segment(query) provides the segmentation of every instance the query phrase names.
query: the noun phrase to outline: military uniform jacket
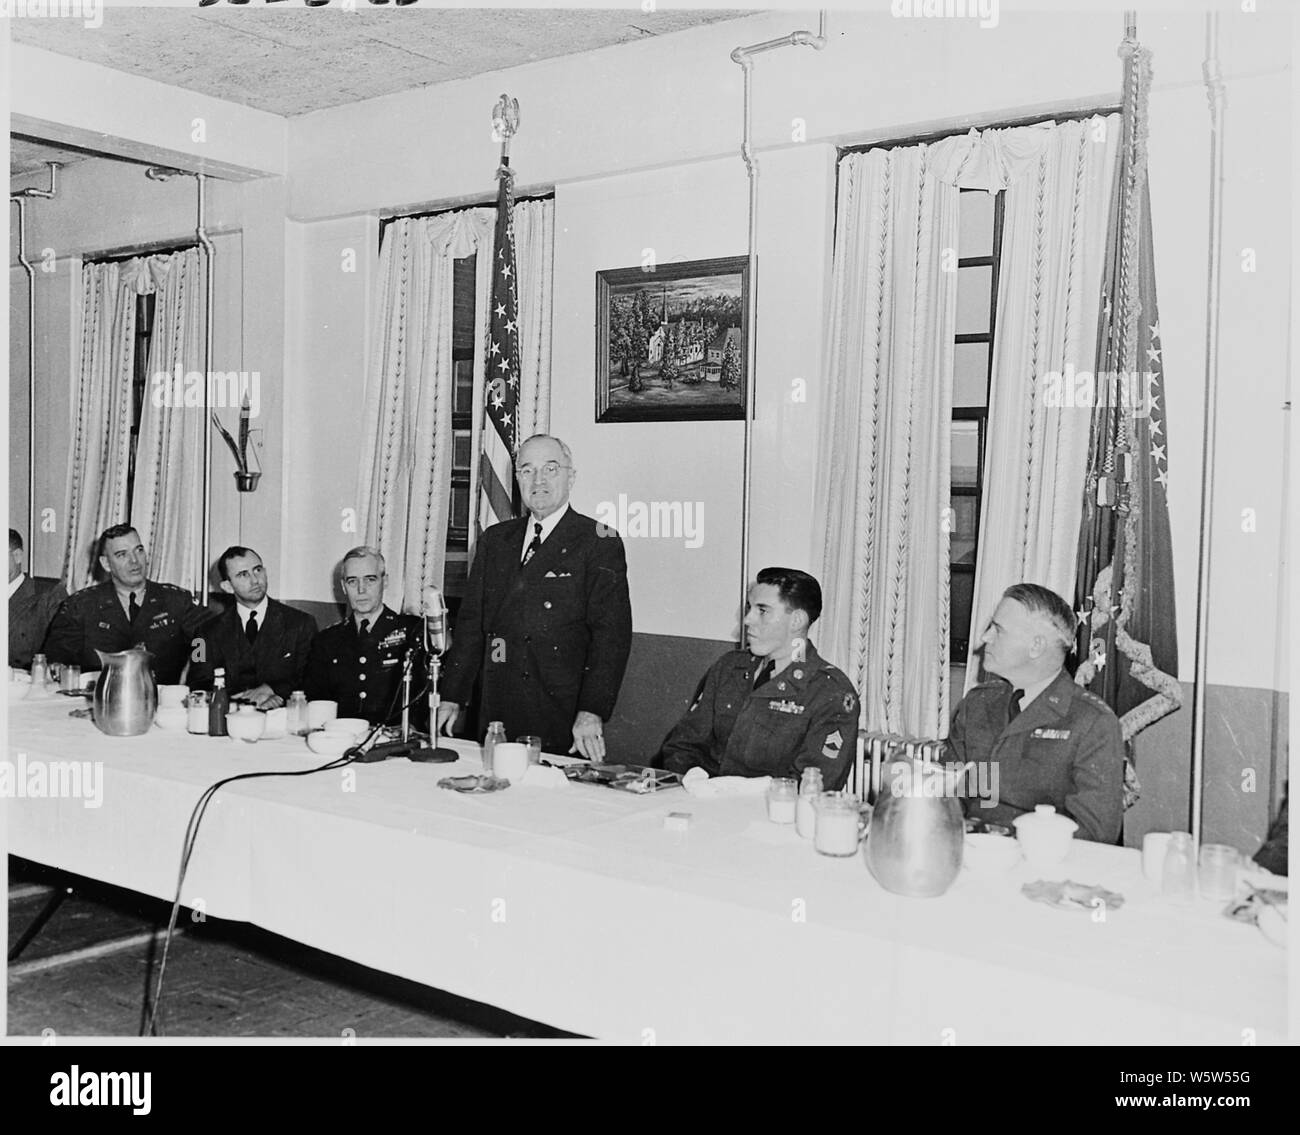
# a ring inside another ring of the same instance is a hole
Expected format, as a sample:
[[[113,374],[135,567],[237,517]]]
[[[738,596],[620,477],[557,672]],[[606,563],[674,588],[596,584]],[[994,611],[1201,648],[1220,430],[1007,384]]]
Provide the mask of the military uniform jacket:
[[[666,739],[659,754],[664,768],[683,773],[697,765],[713,775],[800,777],[804,768],[819,768],[827,791],[839,790],[846,783],[856,752],[859,704],[853,685],[841,671],[821,658],[809,642],[802,662],[794,661],[755,689],[753,683],[762,660],[741,649],[727,653],[711,667],[694,702]]]
[[[988,808],[974,798],[965,801],[967,813],[990,822],[1008,823],[1039,804],[1050,804],[1079,823],[1076,838],[1114,844],[1121,833],[1124,748],[1119,720],[1102,700],[1073,682],[1064,670],[1009,725],[1006,720],[1013,687],[1001,679],[980,684],[969,691],[957,709],[948,740],[949,751],[955,760],[996,763],[998,804]],[[966,784],[993,783],[977,768],[978,780],[968,777]]]
[[[269,598],[266,613],[255,642],[249,643],[237,606],[232,606],[207,628],[204,636],[202,657],[192,664],[188,684],[195,689],[211,689],[215,667],[224,667],[227,690],[234,695],[266,683],[285,701],[294,690],[305,689],[304,680],[311,645],[316,635],[316,621],[308,614]]]
[[[570,508],[526,565],[520,563],[529,516],[494,525],[481,536],[456,623],[441,682],[442,699],[463,704],[470,700],[475,679],[482,676],[478,737],[492,720],[503,721],[509,739],[526,734],[541,736],[545,751],[565,753],[573,746],[573,721],[580,710],[608,719],[612,715],[630,651],[632,626],[623,543],[617,533]]]
[[[196,605],[188,592],[172,584],[146,581],[140,608],[133,623],[128,619],[126,610],[120,601],[111,580],[82,589],[64,601],[55,614],[45,638],[44,651],[51,662],[76,664],[88,671],[103,668],[96,651],[117,652],[142,644],[151,654],[151,668],[156,681],[161,684],[178,683],[202,627],[214,617],[214,612]]]
[[[56,584],[40,596],[34,581],[29,574],[8,601],[9,633],[9,666],[28,669],[34,654],[40,652],[48,627],[57,608],[67,597],[62,584]]]
[[[385,605],[362,637],[352,614],[319,633],[310,648],[303,686],[308,700],[328,699],[338,701],[338,717],[362,717],[373,723],[399,723],[402,712],[401,679],[408,648],[412,653],[411,722],[424,729],[428,719],[427,664],[422,646],[423,622],[414,616],[398,615]]]

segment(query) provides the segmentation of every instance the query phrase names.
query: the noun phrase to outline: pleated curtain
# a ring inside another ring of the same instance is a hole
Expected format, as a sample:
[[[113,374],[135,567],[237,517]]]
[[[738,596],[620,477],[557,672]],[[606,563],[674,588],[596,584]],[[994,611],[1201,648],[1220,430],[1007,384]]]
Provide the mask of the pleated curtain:
[[[70,593],[93,583],[95,542],[101,530],[126,520],[129,479],[132,414],[132,389],[136,324],[136,295],[131,286],[139,278],[131,263],[87,263],[82,266],[82,303],[81,336],[74,385],[68,488],[64,509],[66,537],[61,575]]]
[[[176,397],[175,377],[179,367],[182,376],[202,373],[204,340],[204,287],[202,254],[197,248],[131,262],[138,276],[137,291],[157,293],[148,362],[149,384],[145,390],[137,449],[132,519],[150,556],[150,578],[175,584],[195,594],[206,588],[209,565],[199,565],[201,539],[203,410]],[[214,431],[213,445],[222,445]]]
[[[1084,372],[1092,366],[1110,181],[1119,139],[1119,117],[970,132],[934,143],[847,155],[840,163],[827,380],[818,497],[824,505],[826,539],[822,569],[826,652],[859,686],[866,728],[919,737],[946,737],[949,721],[949,551],[950,435],[959,189],[1006,190],[977,571],[970,638],[974,647],[1002,591],[1014,581],[1041,582],[1068,597],[1072,592],[1089,422],[1089,411],[1047,404],[1048,375],[1069,365]]]
[[[1095,364],[1100,294],[1110,196],[1121,131],[1120,115],[985,133],[979,140],[951,139],[954,161],[960,161],[962,151],[981,151],[985,166],[995,166],[984,188],[1006,189],[981,516],[966,685],[979,681],[978,642],[1005,588],[1019,582],[1042,583],[1069,601],[1073,598],[1091,415],[1090,404],[1076,397],[1078,382],[1065,383],[1070,376],[1090,376]],[[1091,380],[1083,390],[1094,395],[1097,387]]]
[[[868,729],[936,737],[947,719],[948,555],[949,452],[957,273],[944,268],[956,243],[959,218],[958,191],[935,176],[926,145],[848,155],[840,164],[830,321],[828,388],[823,408],[817,500],[824,502],[822,653],[842,667],[862,694],[864,722]]]
[[[367,377],[363,436],[367,439],[359,474],[365,540],[384,554],[388,576],[387,601],[396,608],[416,612],[424,586],[442,586],[450,505],[453,382],[452,349],[454,260],[473,255],[476,259],[476,301],[473,454],[478,455],[482,413],[484,352],[493,253],[494,209],[476,208],[431,217],[398,219],[387,226],[381,251],[375,321]],[[550,318],[553,245],[553,202],[521,202],[515,207],[521,359],[520,437],[548,428],[550,394]]]

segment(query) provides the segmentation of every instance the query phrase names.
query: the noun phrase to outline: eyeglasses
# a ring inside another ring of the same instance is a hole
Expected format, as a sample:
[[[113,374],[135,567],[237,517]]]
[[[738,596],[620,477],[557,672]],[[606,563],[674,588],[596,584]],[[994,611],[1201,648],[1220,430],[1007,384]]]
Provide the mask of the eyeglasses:
[[[568,469],[572,467],[552,461],[546,463],[539,467],[528,465],[520,467],[517,471],[517,476],[522,480],[531,480],[540,476],[550,480],[558,476],[561,469]]]

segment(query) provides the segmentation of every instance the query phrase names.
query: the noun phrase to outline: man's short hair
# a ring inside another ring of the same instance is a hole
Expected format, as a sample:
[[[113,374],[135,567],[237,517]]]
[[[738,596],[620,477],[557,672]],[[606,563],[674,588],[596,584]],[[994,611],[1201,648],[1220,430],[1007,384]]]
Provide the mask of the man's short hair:
[[[802,570],[778,567],[767,567],[758,572],[756,584],[775,586],[783,603],[791,610],[802,610],[808,615],[809,626],[816,622],[822,610],[822,593],[817,579]]]
[[[375,548],[363,545],[355,547],[346,552],[339,563],[340,578],[345,573],[347,562],[353,559],[374,557],[378,562],[381,574],[386,574],[386,565],[383,555]]]
[[[1007,588],[1002,597],[1020,603],[1027,611],[1044,619],[1058,632],[1062,649],[1067,654],[1075,647],[1076,616],[1070,605],[1058,594],[1043,586],[1030,583],[1019,583]]]
[[[22,550],[24,545],[21,535],[14,528],[9,528],[9,548],[10,552]]]
[[[109,541],[132,534],[139,538],[138,530],[131,524],[127,523],[112,526],[106,529],[100,536],[96,546],[96,558],[106,556],[106,548]]]
[[[552,435],[538,433],[533,435],[520,444],[516,450],[515,455],[516,460],[525,445],[534,440],[550,440],[556,443],[561,450],[567,464],[572,468],[573,460],[571,450],[561,439]]]
[[[257,554],[253,549],[241,546],[230,546],[222,553],[217,562],[219,578],[223,581],[229,582],[228,562],[233,559]]]

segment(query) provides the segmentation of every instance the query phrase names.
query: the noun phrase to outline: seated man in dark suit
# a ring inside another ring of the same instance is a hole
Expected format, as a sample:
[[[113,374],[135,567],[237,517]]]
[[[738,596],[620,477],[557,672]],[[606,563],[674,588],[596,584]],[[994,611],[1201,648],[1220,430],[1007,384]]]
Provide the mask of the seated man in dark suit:
[[[996,678],[973,687],[958,706],[948,740],[949,758],[962,762],[988,763],[997,776],[988,779],[1000,793],[992,807],[969,800],[970,809],[983,820],[1006,824],[1041,804],[1049,804],[1078,823],[1076,838],[1114,844],[1120,837],[1123,807],[1124,745],[1119,721],[1104,701],[1076,684],[1062,665],[1074,642],[1075,615],[1064,599],[1043,586],[1019,583],[1006,590],[983,636],[983,667]]]
[[[304,678],[311,645],[317,630],[312,616],[269,598],[267,574],[260,556],[250,548],[233,546],[223,552],[217,563],[221,590],[235,597],[236,603],[206,630],[198,657],[191,663],[190,686],[199,689],[211,688],[215,668],[224,667],[226,686],[234,700],[246,701],[260,709],[272,709],[283,705],[294,690],[304,689]]]
[[[24,547],[20,534],[11,528],[9,532],[10,563],[9,568],[9,666],[23,669],[29,668],[34,654],[40,651],[46,632],[56,610],[67,596],[61,583],[56,583],[43,594],[39,594],[35,582],[23,569]]]

